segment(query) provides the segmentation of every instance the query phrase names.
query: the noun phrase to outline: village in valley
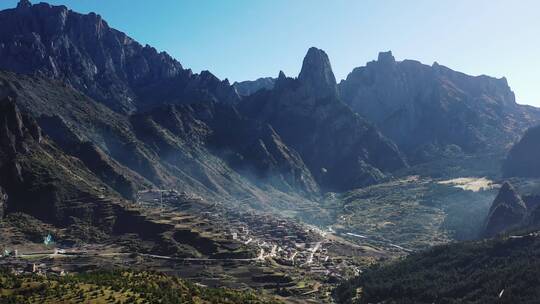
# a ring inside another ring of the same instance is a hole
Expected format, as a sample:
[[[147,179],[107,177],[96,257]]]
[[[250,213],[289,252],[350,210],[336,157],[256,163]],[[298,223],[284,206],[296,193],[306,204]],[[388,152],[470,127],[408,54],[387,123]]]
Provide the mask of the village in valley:
[[[205,286],[219,286],[224,277],[233,277],[228,284],[235,288],[246,288],[278,289],[285,295],[296,295],[312,299],[323,300],[330,297],[330,288],[332,284],[359,274],[362,268],[378,260],[390,258],[393,254],[386,250],[357,242],[355,238],[347,235],[339,236],[335,232],[301,223],[295,220],[249,209],[233,208],[221,203],[210,203],[195,195],[171,190],[150,190],[140,192],[133,207],[150,213],[157,222],[174,225],[177,234],[185,237],[186,242],[192,241],[194,247],[205,253],[199,246],[207,246],[215,251],[202,256],[192,255],[166,255],[146,250],[130,250],[131,243],[138,240],[120,240],[95,244],[81,243],[75,244],[65,242],[52,234],[44,235],[43,243],[30,246],[20,244],[5,248],[0,264],[9,268],[16,274],[64,275],[92,269],[111,267],[125,267],[155,270],[182,276]],[[226,252],[217,252],[219,248],[227,248]],[[251,278],[245,275],[250,272]]]

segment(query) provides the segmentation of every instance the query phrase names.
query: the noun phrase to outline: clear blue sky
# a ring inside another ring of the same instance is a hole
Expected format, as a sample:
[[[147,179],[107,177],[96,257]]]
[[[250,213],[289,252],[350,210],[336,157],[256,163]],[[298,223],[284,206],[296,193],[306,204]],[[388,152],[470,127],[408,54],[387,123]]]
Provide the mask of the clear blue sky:
[[[54,4],[64,4],[79,12],[98,12],[114,27],[123,31],[143,44],[147,43],[174,56],[185,66],[197,71],[208,69],[220,78],[228,78],[232,81],[252,79],[265,76],[277,76],[279,69],[294,77],[299,71],[303,57],[309,46],[316,46],[325,50],[329,55],[337,78],[342,79],[355,67],[375,59],[379,51],[392,50],[397,60],[414,59],[430,64],[436,61],[451,68],[473,75],[485,74],[497,77],[506,76],[517,95],[518,102],[540,106],[540,1],[534,0],[410,0],[161,0],[157,1],[139,0],[50,0]],[[15,6],[17,0],[0,0],[0,9]]]

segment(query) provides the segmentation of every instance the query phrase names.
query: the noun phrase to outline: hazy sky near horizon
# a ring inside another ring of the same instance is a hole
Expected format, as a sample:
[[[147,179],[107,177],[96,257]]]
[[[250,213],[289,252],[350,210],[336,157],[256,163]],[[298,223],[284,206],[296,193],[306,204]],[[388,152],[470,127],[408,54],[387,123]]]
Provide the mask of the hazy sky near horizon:
[[[308,0],[164,0],[156,1],[134,0],[49,0],[50,4],[63,4],[77,11],[85,13],[93,11],[103,16],[111,26],[123,31],[143,44],[149,44],[172,55],[186,67],[196,71],[209,70],[217,76],[234,81],[248,80],[268,76],[276,77],[280,69],[290,76],[296,76],[300,69],[303,57],[309,47],[314,46],[324,49],[328,54],[338,81],[346,77],[352,69],[376,58],[379,51],[391,50],[397,60],[412,59],[431,65],[434,61],[456,70],[475,75],[485,74],[496,77],[506,76],[519,102],[540,106],[540,1],[534,0],[505,1],[499,0]],[[18,0],[0,0],[0,9],[14,7]]]

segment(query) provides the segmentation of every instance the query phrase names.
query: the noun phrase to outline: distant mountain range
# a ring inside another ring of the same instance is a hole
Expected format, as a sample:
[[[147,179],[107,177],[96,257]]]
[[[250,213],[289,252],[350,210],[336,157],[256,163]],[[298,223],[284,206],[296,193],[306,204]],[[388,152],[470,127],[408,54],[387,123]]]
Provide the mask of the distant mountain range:
[[[471,77],[436,64],[429,66],[413,61],[396,62],[391,53],[381,53],[378,60],[356,69],[341,84],[336,81],[326,52],[316,48],[309,48],[298,77],[292,78],[280,73],[278,77],[231,84],[206,71],[196,74],[165,53],[140,44],[121,32],[112,28],[97,14],[79,14],[65,7],[21,1],[17,8],[0,11],[0,94],[1,106],[11,110],[5,114],[1,189],[9,198],[1,204],[9,211],[23,211],[36,215],[52,211],[48,207],[66,204],[74,197],[94,191],[68,190],[77,186],[73,178],[84,181],[91,188],[106,188],[112,195],[133,200],[138,190],[152,188],[173,188],[224,201],[247,199],[253,207],[265,209],[289,207],[295,200],[318,200],[325,191],[344,191],[390,179],[394,173],[416,163],[448,156],[506,150],[529,127],[539,122],[540,112],[536,108],[518,105],[505,79],[496,79],[485,76]],[[48,195],[43,205],[33,199],[51,192],[50,177],[41,171],[45,156],[33,158],[39,151],[61,161],[53,166],[76,166],[80,174],[57,175],[54,179],[55,195]],[[22,187],[31,187],[33,191],[17,194]],[[60,214],[53,214],[42,218],[57,220]],[[18,166],[12,159],[22,159]]]

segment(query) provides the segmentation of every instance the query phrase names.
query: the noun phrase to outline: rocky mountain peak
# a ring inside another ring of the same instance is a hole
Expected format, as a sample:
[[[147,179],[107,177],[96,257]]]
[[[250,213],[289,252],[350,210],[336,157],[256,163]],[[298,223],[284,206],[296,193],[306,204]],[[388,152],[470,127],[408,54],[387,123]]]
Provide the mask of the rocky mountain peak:
[[[280,71],[277,79],[275,79],[275,82],[273,88],[277,90],[282,90],[280,89],[288,88],[291,83],[295,82],[295,79],[291,78],[288,78],[284,72],[282,71]]]
[[[331,67],[330,61],[327,54],[323,50],[311,47],[308,51],[303,61],[303,65],[300,73],[298,79],[312,91],[315,96],[323,98],[330,96],[337,96],[337,83]]]
[[[513,186],[508,182],[504,182],[500,189],[500,190],[493,204],[492,208],[494,208],[501,204],[505,204],[518,209],[526,209],[525,203],[523,201]]]
[[[17,3],[17,8],[28,8],[32,6],[32,3],[28,0],[20,0],[18,4]]]
[[[493,202],[488,215],[485,232],[486,236],[492,236],[507,230],[517,227],[523,222],[527,215],[527,207],[523,200],[514,187],[509,182],[504,182],[497,196]]]
[[[395,64],[396,62],[395,58],[390,50],[386,52],[380,52],[378,55],[378,59],[377,61],[382,64]]]
[[[414,60],[396,61],[391,52],[379,52],[378,59],[367,63],[366,66],[355,68],[339,86],[339,97],[356,112],[374,123],[405,152],[413,163],[427,161],[447,153],[449,147],[457,146],[464,153],[474,153],[484,150],[501,150],[519,138],[525,129],[537,124],[540,118],[539,113],[534,108],[517,105],[513,92],[504,78],[499,79],[486,76],[471,76],[451,69],[436,62],[431,65],[426,65]]]

